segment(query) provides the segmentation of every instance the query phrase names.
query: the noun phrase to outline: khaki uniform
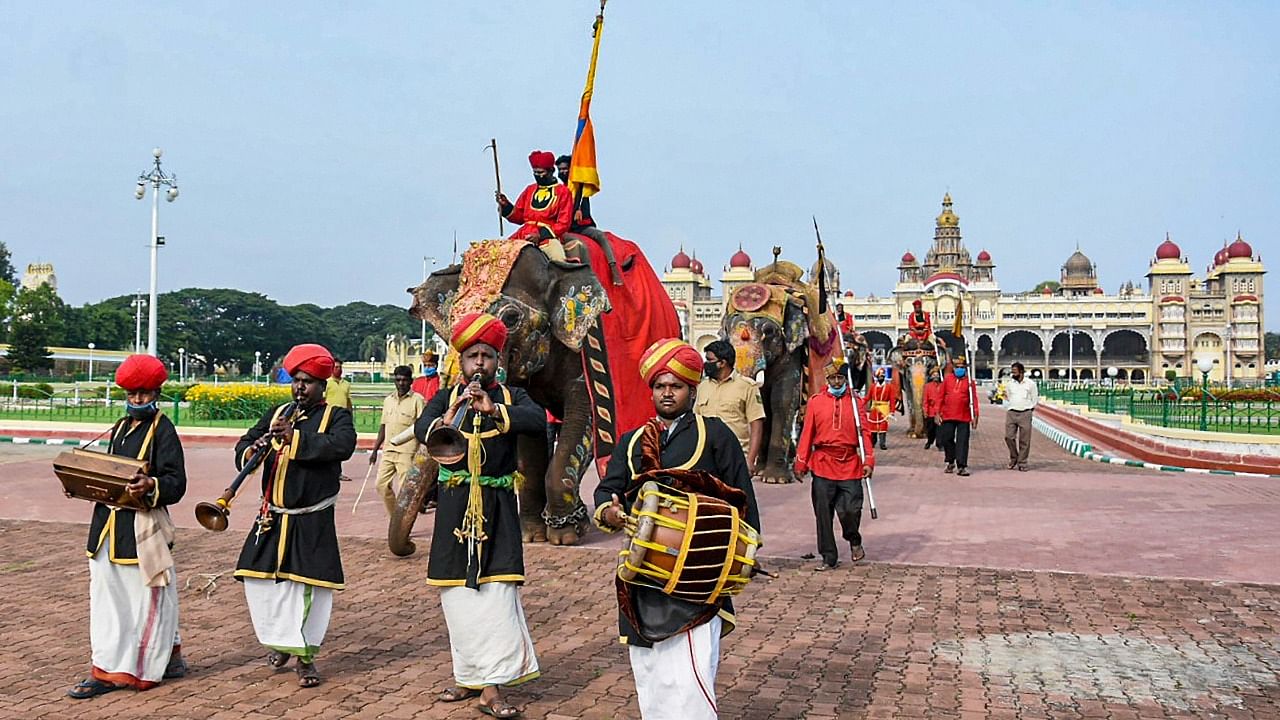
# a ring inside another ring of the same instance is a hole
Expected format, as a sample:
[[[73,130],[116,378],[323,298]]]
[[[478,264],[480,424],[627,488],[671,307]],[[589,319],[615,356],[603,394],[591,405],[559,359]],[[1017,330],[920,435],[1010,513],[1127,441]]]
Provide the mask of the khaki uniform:
[[[397,489],[394,484],[395,479],[405,477],[411,466],[413,457],[418,447],[418,441],[414,438],[399,446],[391,445],[390,440],[415,424],[425,407],[425,402],[419,394],[411,391],[401,397],[394,391],[384,399],[380,423],[384,426],[384,441],[377,479],[377,489],[383,500],[389,515],[395,506]]]
[[[725,381],[708,379],[699,384],[693,410],[698,415],[705,417],[718,417],[726,424],[738,439],[745,457],[749,452],[750,424],[755,421],[764,419],[765,413],[759,388],[752,382],[734,371]]]

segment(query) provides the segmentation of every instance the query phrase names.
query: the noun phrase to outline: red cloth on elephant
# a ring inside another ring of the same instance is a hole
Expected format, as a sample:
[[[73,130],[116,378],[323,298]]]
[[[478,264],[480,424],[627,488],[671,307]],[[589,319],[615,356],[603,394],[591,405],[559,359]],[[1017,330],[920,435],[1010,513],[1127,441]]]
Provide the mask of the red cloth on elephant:
[[[951,374],[947,374],[941,382],[940,401],[940,414],[943,421],[953,421],[970,422],[978,419],[979,409],[979,404],[976,384],[970,377],[958,378]]]
[[[925,417],[935,417],[940,413],[941,406],[942,382],[926,382],[923,393],[922,406],[922,410]]]
[[[898,389],[897,383],[887,381],[882,384],[872,383],[867,392],[867,401],[870,407],[867,413],[869,421],[870,432],[881,433],[888,431],[888,420],[889,416],[897,405]]]
[[[160,389],[169,376],[163,362],[153,356],[145,354],[135,354],[127,358],[118,368],[115,375],[115,383],[127,391],[147,391]]]
[[[546,228],[555,238],[560,238],[569,231],[573,216],[573,197],[567,186],[558,183],[544,186],[534,183],[527,186],[514,203],[512,209],[505,217],[512,222],[520,225],[508,238],[535,241],[541,240],[541,229]]]
[[[616,432],[620,436],[639,427],[655,415],[650,389],[639,371],[640,359],[646,349],[657,339],[681,337],[681,327],[673,304],[653,268],[637,244],[605,231],[623,278],[623,285],[617,286],[610,281],[610,269],[603,249],[595,242],[582,236],[580,241],[588,250],[593,271],[608,294],[612,310],[602,315],[602,323],[609,359],[609,370],[614,390]]]
[[[826,390],[810,398],[806,407],[801,434],[797,443],[794,469],[797,475],[809,469],[815,475],[828,480],[857,480],[861,478],[863,464],[858,452],[856,428],[861,426],[861,442],[867,466],[875,468],[874,446],[865,402],[849,391],[837,399]],[[855,401],[859,417],[856,422],[852,415]]]

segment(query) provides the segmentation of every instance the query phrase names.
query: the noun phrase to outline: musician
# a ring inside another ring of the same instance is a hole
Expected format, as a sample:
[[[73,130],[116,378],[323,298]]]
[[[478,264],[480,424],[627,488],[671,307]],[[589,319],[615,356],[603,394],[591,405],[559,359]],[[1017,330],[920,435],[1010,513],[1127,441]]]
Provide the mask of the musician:
[[[95,504],[87,541],[90,582],[90,632],[92,663],[91,677],[74,686],[66,695],[76,699],[85,699],[126,687],[144,690],[157,686],[162,679],[183,677],[187,670],[178,636],[178,599],[175,568],[171,552],[175,532],[166,507],[179,502],[186,490],[184,454],[174,423],[157,410],[160,389],[168,376],[163,362],[150,355],[132,355],[118,367],[114,381],[126,392],[126,415],[111,428],[110,454],[146,460],[147,467],[137,472],[125,489],[150,509],[142,512]]]
[[[870,431],[873,435],[873,442],[878,442],[880,449],[887,449],[886,441],[889,422],[889,416],[898,403],[898,388],[897,383],[886,382],[886,371],[882,366],[874,371],[874,383],[867,389],[866,398],[870,408],[868,414],[870,427]]]
[[[268,411],[236,444],[236,465],[239,470],[256,452],[272,453],[263,461],[262,500],[257,521],[247,535],[233,575],[242,582],[258,641],[269,649],[268,664],[281,669],[294,657],[300,687],[315,687],[322,681],[314,662],[328,628],[335,590],[343,590],[345,581],[338,546],[334,512],[342,464],[355,450],[356,436],[350,409],[325,402],[326,379],[331,377],[335,360],[328,350],[316,343],[293,346],[282,362],[290,376],[293,402]]]
[[[501,192],[494,193],[502,216],[520,226],[509,237],[513,239],[523,239],[538,244],[552,259],[565,260],[561,239],[570,229],[573,218],[573,198],[567,186],[558,184],[555,172],[555,155],[546,151],[533,151],[528,158],[533,172],[534,182],[525,188],[514,204]]]
[[[817,524],[818,551],[823,561],[813,570],[824,571],[838,566],[838,551],[833,530],[833,515],[838,516],[842,529],[842,536],[851,546],[851,561],[855,563],[866,557],[859,530],[863,500],[862,478],[871,477],[875,464],[874,446],[865,401],[849,390],[844,359],[836,355],[825,367],[827,388],[810,398],[805,411],[801,435],[797,443],[794,470],[797,477],[812,470],[811,497]]]
[[[545,410],[530,399],[525,391],[495,381],[508,332],[501,320],[489,314],[471,313],[463,316],[454,327],[449,343],[457,353],[463,375],[472,381],[436,393],[415,425],[415,434],[421,443],[440,425],[456,427],[467,441],[467,455],[459,462],[440,465],[438,502],[428,563],[427,584],[441,588],[440,598],[449,635],[455,685],[437,695],[442,702],[456,702],[479,696],[483,712],[498,718],[518,717],[521,711],[504,699],[501,688],[532,680],[540,674],[518,589],[524,582],[522,536],[515,490],[518,433],[545,439]]]
[[[656,341],[642,356],[639,370],[651,389],[657,418],[620,439],[595,494],[595,524],[608,533],[622,529],[628,521],[625,507],[632,507],[639,488],[630,481],[637,475],[645,434],[660,444],[661,467],[707,471],[724,484],[745,494],[747,503],[746,522],[759,530],[760,518],[741,445],[732,431],[718,418],[697,416],[692,410],[704,362],[702,356],[689,344],[673,339]],[[620,607],[620,640],[628,646],[642,718],[696,720],[717,717],[714,686],[721,637],[732,631],[735,620],[729,598],[712,605],[693,603],[670,597],[656,588],[627,584],[619,586],[620,602],[628,602],[637,625],[628,620],[626,609]]]
[[[967,359],[962,355],[954,358],[952,372],[944,377],[938,403],[938,414],[935,419],[939,424],[938,439],[943,448],[946,464],[944,472],[966,476],[970,475],[967,468],[969,451],[970,431],[978,426],[979,408],[976,384],[967,374]]]

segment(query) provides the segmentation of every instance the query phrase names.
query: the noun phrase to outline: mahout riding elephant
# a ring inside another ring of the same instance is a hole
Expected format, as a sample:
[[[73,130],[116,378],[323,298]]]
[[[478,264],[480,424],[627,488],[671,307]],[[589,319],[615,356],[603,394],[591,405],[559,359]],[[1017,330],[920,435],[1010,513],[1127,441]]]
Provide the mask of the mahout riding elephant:
[[[914,438],[921,438],[925,436],[923,408],[922,404],[924,388],[930,370],[936,367],[944,367],[949,363],[950,352],[946,344],[938,340],[936,335],[922,341],[911,335],[903,335],[896,346],[889,352],[889,359],[894,369],[894,375],[899,384],[900,396],[904,410],[910,419],[908,434]]]
[[[809,396],[820,389],[825,382],[822,368],[828,356],[839,351],[834,314],[819,312],[817,289],[800,282],[804,269],[787,261],[776,261],[756,272],[756,282],[739,287],[727,301],[721,333],[736,349],[736,371],[751,379],[763,372],[761,393],[766,415],[764,457],[757,469],[758,476],[765,483],[789,483],[795,480],[791,470],[801,417],[799,411]]]

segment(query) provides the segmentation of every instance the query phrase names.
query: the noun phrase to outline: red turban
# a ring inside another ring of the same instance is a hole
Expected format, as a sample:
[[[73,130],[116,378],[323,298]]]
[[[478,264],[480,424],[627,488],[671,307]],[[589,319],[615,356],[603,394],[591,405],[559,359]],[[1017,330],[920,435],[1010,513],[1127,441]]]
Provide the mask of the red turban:
[[[555,166],[555,156],[553,152],[536,150],[529,155],[529,161],[532,169],[554,170]]]
[[[654,343],[642,354],[639,367],[642,377],[648,385],[652,386],[659,375],[669,372],[689,385],[698,385],[702,375],[704,364],[703,356],[692,346],[678,339],[663,339]]]
[[[920,299],[917,299],[913,300],[912,305],[917,308],[922,306],[922,302]]]
[[[323,345],[307,343],[294,346],[285,356],[283,360],[283,367],[291,376],[300,370],[317,379],[328,380],[332,375],[335,362],[331,353]]]
[[[115,377],[116,384],[127,391],[136,391],[159,390],[169,376],[163,362],[153,356],[144,354],[137,354],[129,357],[120,365],[116,372]]]
[[[500,351],[504,348],[508,335],[508,331],[504,323],[495,316],[485,313],[467,313],[455,324],[450,340],[450,346],[459,353],[476,344],[483,343]]]

